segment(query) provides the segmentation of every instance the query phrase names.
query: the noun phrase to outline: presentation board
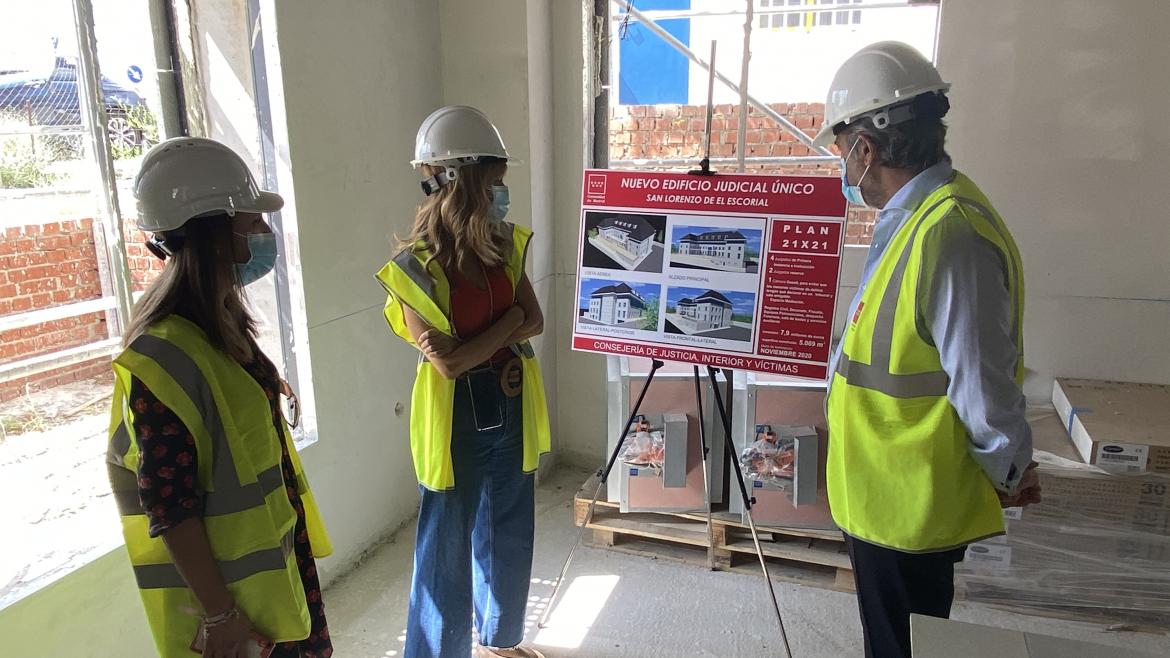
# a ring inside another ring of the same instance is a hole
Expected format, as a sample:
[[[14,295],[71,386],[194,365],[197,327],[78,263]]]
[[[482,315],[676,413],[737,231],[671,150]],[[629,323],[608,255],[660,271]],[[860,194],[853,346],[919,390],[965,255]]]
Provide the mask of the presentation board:
[[[741,174],[705,176],[650,171],[588,170],[584,174],[572,346],[576,350],[682,362],[821,380],[827,377],[845,230],[845,203],[838,178]]]

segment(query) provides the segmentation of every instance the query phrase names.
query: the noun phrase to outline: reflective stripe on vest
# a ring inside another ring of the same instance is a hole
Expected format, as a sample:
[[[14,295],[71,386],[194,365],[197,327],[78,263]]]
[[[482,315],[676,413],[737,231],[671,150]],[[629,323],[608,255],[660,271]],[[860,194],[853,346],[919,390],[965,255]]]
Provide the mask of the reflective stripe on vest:
[[[903,276],[922,223],[944,203],[956,202],[960,213],[965,205],[977,211],[1005,242],[1008,238],[991,211],[977,201],[963,197],[949,197],[938,201],[922,214],[922,220],[916,223],[898,260],[882,297],[875,323],[871,352],[871,364],[851,361],[843,349],[836,371],[853,385],[881,392],[892,397],[907,398],[946,395],[949,379],[945,371],[940,370],[926,373],[898,374],[890,372],[890,360],[896,312]],[[1014,258],[1005,258],[1009,280],[1016,283],[1019,279]],[[1012,336],[1018,335],[1021,314],[1017,312],[1012,316]],[[1018,305],[1013,298],[1013,310]]]
[[[124,516],[140,515],[144,513],[139,495],[137,479],[125,467],[110,467],[109,472],[112,485],[116,479],[121,487],[115,485],[114,499],[120,514]],[[239,495],[226,495],[217,491],[205,494],[202,516],[214,516],[225,515],[245,510],[256,505],[241,506],[245,501],[252,498],[253,494]],[[257,484],[250,484],[245,487],[258,487],[262,498],[284,486],[282,468],[278,464],[257,475]]]
[[[428,299],[434,300],[436,296],[435,291],[435,282],[427,272],[422,262],[417,259],[411,250],[403,250],[396,255],[393,260],[411,280],[415,285],[419,287]]]
[[[286,563],[294,548],[295,530],[291,530],[281,540],[279,548],[263,549],[232,560],[217,561],[216,564],[225,584],[236,583],[255,574],[267,571],[279,571],[286,568]],[[132,567],[140,589],[187,588],[186,582],[172,563],[140,565]]]
[[[117,426],[111,439],[110,449],[107,454],[108,461],[121,467],[125,468],[125,457],[130,448],[132,439],[128,430],[125,424],[125,416],[123,413],[123,419]]]
[[[896,313],[904,274],[919,231],[924,220],[950,199],[946,198],[938,201],[923,213],[914,226],[905,246],[900,255],[881,299],[873,332],[870,364],[851,361],[843,348],[838,362],[837,373],[844,377],[852,385],[878,391],[895,398],[907,398],[946,395],[949,379],[945,372],[941,370],[926,373],[902,374],[891,373],[890,362]]]
[[[257,475],[257,482],[241,485],[235,469],[235,464],[217,405],[202,372],[186,353],[168,341],[144,333],[130,345],[134,351],[153,360],[168,372],[189,398],[197,404],[212,440],[212,478],[214,490],[206,493],[203,502],[203,516],[216,516],[232,514],[263,505],[266,496],[283,485],[280,463]],[[133,482],[133,502],[128,490],[115,489],[115,495],[121,515],[145,514],[138,499],[137,478]],[[130,446],[130,436],[125,426],[127,419],[123,418],[111,444],[111,454],[116,458],[112,461],[124,469],[124,457]],[[111,484],[117,476],[111,472]],[[126,484],[125,480],[118,478],[118,482]]]
[[[384,313],[392,329],[405,340],[414,344],[402,314],[402,306],[412,309],[426,324],[447,335],[455,335],[454,327],[442,303],[437,276],[442,276],[441,267],[436,277],[427,271],[430,265],[429,252],[420,247],[402,250],[375,276],[389,295]],[[449,295],[449,286],[444,289]]]

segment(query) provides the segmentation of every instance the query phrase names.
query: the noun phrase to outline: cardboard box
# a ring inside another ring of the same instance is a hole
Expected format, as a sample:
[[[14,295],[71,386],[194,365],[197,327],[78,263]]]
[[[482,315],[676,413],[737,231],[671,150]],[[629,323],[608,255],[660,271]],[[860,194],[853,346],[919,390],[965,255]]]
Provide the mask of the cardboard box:
[[[1035,450],[1074,462],[1063,468],[1042,456],[1040,474],[1043,503],[1023,509],[1017,518],[1008,522],[1009,536],[1015,528],[1049,525],[1073,528],[1084,526],[1088,536],[1090,527],[1119,537],[1128,531],[1135,534],[1128,539],[1135,540],[1149,533],[1170,537],[1170,477],[1156,473],[1128,475],[1108,473],[1079,464],[1079,453],[1055,416],[1046,415],[1031,420]]]
[[[1060,458],[1076,462],[1082,462],[1080,455],[1056,412],[1050,408],[1045,410],[1034,410],[1029,413],[1028,421],[1032,431],[1034,451],[1043,451]]]
[[[1111,472],[1128,473],[1156,472],[1170,474],[1170,386],[1074,379],[1056,379],[1053,390],[1053,404],[1083,461]]]
[[[631,411],[638,399],[650,369],[650,361],[646,359],[618,357],[609,357],[607,361],[607,431],[605,452],[598,456],[601,464],[605,464],[616,445]],[[668,361],[656,374],[639,410],[642,415],[659,417],[665,412],[685,413],[689,419],[689,440],[697,447],[700,443],[699,411],[696,406],[693,366]],[[703,431],[708,445],[708,476],[710,485],[711,503],[723,503],[728,483],[726,478],[727,466],[723,427],[716,409],[709,381],[704,376],[701,383]],[[604,494],[608,502],[621,503],[621,481],[616,467]],[[688,484],[692,476],[702,477],[702,470],[693,473],[688,465]],[[702,453],[695,447],[696,453],[701,461]],[[723,398],[726,403],[730,395],[724,392]],[[700,499],[699,508],[704,507]]]
[[[1077,450],[1055,413],[1033,413],[1030,418],[1044,502],[1021,509],[1005,510],[1006,536],[969,546],[966,561],[957,570],[968,600],[1027,607],[1074,615],[1170,627],[1170,476],[1151,472],[1130,475],[1113,474],[1083,463]]]
[[[823,479],[824,461],[820,446],[820,438],[813,427],[793,427],[771,426],[781,440],[792,440],[794,447],[794,467],[793,478],[778,484],[774,481],[765,481],[745,476],[745,483],[749,489],[749,494],[754,497],[753,518],[755,523],[768,526],[776,526],[830,529],[834,528],[826,499],[818,495],[818,488]],[[746,513],[742,513],[743,523],[747,522]]]
[[[684,414],[674,412],[663,414],[648,414],[647,419],[652,428],[663,430],[665,459],[661,468],[620,463],[615,466],[615,474],[619,480],[620,512],[692,512],[705,510],[704,485],[701,449],[689,418]]]

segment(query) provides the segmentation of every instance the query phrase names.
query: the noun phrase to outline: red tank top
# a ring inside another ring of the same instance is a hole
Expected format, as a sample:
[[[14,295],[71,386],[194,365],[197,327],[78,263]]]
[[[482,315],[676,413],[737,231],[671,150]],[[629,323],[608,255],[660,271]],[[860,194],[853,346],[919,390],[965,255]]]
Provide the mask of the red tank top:
[[[487,289],[481,289],[453,268],[447,275],[451,286],[451,309],[452,319],[456,333],[460,340],[467,340],[481,333],[499,319],[513,303],[514,292],[503,266],[485,267],[484,271],[487,281]],[[493,363],[510,357],[512,353],[509,348],[502,348],[492,358]]]

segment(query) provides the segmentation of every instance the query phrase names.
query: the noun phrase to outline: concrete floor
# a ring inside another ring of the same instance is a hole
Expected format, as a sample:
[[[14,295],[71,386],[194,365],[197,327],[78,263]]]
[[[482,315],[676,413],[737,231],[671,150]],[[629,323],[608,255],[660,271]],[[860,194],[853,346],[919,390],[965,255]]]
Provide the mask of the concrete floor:
[[[752,656],[780,655],[775,624],[764,587],[759,577],[725,572],[710,572],[692,566],[588,548],[578,550],[567,587],[547,629],[540,631],[535,625],[551,591],[551,583],[577,536],[571,518],[571,497],[588,475],[584,470],[561,469],[538,488],[536,546],[528,639],[549,657]],[[358,568],[335,583],[324,595],[338,658],[390,658],[401,656],[412,560],[413,533],[405,531],[380,548]],[[862,656],[861,630],[853,595],[778,582],[776,588],[795,657],[803,658]],[[974,605],[958,605],[953,616],[960,620],[1147,651],[1153,655],[1170,656],[1170,636],[1105,632],[1101,626],[1023,616]]]

